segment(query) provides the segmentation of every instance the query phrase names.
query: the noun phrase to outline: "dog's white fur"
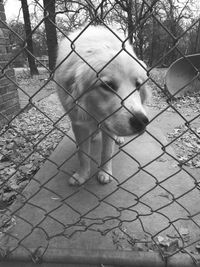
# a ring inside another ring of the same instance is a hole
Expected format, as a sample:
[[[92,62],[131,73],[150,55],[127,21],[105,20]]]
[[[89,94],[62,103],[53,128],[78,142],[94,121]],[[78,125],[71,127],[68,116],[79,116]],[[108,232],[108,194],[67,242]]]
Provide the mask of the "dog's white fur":
[[[72,126],[79,149],[78,153],[80,165],[75,174],[70,178],[69,183],[73,185],[79,185],[84,183],[90,176],[90,160],[88,156],[90,152],[91,137],[100,127],[102,134],[101,169],[98,174],[98,180],[102,183],[109,183],[112,179],[112,166],[110,158],[112,157],[114,142],[116,136],[126,136],[135,134],[143,130],[148,122],[143,104],[146,98],[145,82],[147,78],[144,63],[138,59],[131,46],[122,34],[116,31],[114,33],[102,26],[90,26],[87,28],[76,31],[60,42],[58,50],[57,67],[54,78],[57,84],[58,92],[59,97],[64,108],[67,111],[72,122]]]

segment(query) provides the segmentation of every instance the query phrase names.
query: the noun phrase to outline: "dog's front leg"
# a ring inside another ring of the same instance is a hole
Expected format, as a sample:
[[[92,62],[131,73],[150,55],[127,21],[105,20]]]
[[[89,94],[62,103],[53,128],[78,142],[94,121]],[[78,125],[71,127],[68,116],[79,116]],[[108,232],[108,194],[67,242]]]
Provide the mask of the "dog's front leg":
[[[90,143],[89,130],[86,128],[82,126],[78,125],[74,125],[72,124],[73,131],[76,139],[76,142],[78,146],[78,154],[79,166],[78,170],[74,173],[72,177],[70,177],[69,182],[70,185],[80,185],[84,183],[89,177],[90,173],[90,157],[89,159],[90,151]]]
[[[112,138],[107,134],[104,132],[102,132],[102,143],[101,162],[101,169],[98,173],[98,174],[97,178],[100,183],[105,184],[106,184],[112,181],[112,160],[111,158],[113,154],[114,146],[115,142],[114,137]]]

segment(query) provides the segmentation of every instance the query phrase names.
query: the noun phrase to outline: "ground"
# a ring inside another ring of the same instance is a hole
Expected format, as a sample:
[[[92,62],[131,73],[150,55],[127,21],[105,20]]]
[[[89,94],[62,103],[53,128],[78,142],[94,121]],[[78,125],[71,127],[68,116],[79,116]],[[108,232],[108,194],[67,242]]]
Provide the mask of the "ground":
[[[165,110],[162,114],[158,118],[160,126],[169,141],[173,141],[172,145],[175,150],[177,155],[180,160],[188,166],[198,168],[200,165],[200,142],[199,138],[200,128],[200,93],[187,94],[187,96],[175,99],[167,103],[167,97],[159,90],[158,92],[158,87],[152,82],[151,86],[153,89],[153,94],[152,101],[149,106],[155,107],[156,110]],[[164,89],[164,76],[166,72],[166,69],[156,69],[152,75],[153,79]],[[167,108],[166,110],[163,108]]]
[[[29,97],[24,94],[22,90],[32,96],[31,103],[12,123],[9,128],[5,127],[1,132],[0,143],[3,155],[0,160],[0,169],[2,188],[0,203],[0,209],[4,210],[15,201],[17,192],[22,189],[37,172],[62,139],[64,134],[68,132],[70,128],[70,123],[68,118],[64,117],[57,122],[58,119],[63,115],[63,111],[55,94],[55,84],[48,80],[48,75],[45,73],[31,79],[25,70],[17,72],[17,81],[20,87],[19,92],[22,109],[28,104]],[[200,120],[199,116],[200,110],[200,94],[189,95],[185,97],[167,102],[167,97],[164,90],[164,77],[167,69],[155,69],[150,73],[151,81],[149,81],[149,85],[152,90],[152,97],[147,104],[147,108],[150,112],[151,126],[158,125],[167,139],[169,146],[173,147],[180,164],[183,164],[195,177],[199,177],[200,171],[200,156],[199,158],[200,144],[199,136],[200,130]],[[127,237],[126,228],[119,231],[115,229],[112,233],[113,243],[117,249],[123,248],[128,246],[132,248],[140,250],[149,250],[154,249],[148,239],[142,240],[136,246],[133,240]],[[5,222],[3,225],[8,228],[13,221],[3,218]],[[169,242],[167,238],[160,236],[159,242],[162,244]],[[182,227],[183,236],[187,237],[187,229]]]

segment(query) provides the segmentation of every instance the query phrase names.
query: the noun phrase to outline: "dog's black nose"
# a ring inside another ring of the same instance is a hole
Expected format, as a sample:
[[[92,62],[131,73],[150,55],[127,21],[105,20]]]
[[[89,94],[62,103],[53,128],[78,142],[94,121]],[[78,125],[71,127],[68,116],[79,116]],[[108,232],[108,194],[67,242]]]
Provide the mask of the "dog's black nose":
[[[134,114],[130,119],[130,123],[131,127],[135,129],[135,130],[139,132],[144,130],[147,125],[149,122],[149,121],[145,114],[140,112],[136,113],[134,113]]]

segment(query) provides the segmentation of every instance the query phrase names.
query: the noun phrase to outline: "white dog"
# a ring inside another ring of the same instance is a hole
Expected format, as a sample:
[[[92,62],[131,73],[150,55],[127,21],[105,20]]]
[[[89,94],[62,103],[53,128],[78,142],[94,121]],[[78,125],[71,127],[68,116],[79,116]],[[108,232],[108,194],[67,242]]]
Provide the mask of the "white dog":
[[[90,26],[87,28],[76,31],[60,42],[58,50],[57,65],[55,76],[55,80],[57,84],[58,94],[62,104],[71,119],[73,129],[78,147],[79,167],[74,175],[70,178],[69,183],[72,185],[82,185],[90,176],[90,147],[92,135],[100,129],[102,133],[101,168],[97,177],[99,182],[105,184],[112,180],[112,164],[110,159],[112,156],[116,136],[128,136],[143,132],[149,121],[143,106],[146,96],[145,82],[147,79],[144,63],[138,59],[131,46],[122,34],[117,31],[113,32],[102,26]]]

